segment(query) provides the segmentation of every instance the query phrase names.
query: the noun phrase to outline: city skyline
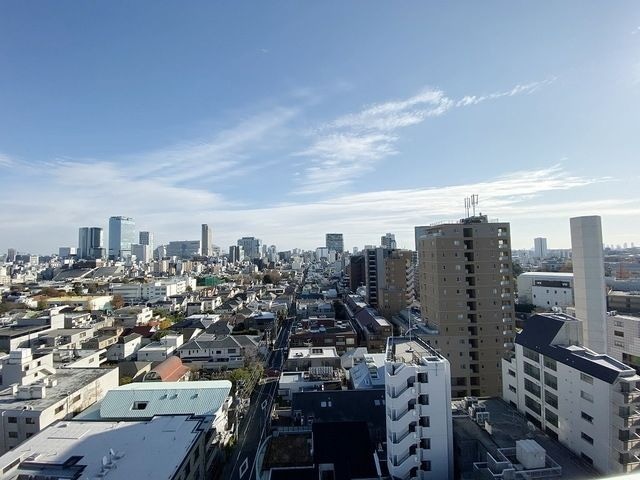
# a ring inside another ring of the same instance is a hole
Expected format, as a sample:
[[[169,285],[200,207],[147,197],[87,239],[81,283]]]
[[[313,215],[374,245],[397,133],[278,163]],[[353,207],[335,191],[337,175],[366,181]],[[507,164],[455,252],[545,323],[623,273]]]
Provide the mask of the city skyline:
[[[454,6],[435,7],[418,3],[404,10],[382,5],[365,11],[356,4],[334,4],[336,11],[315,6],[252,5],[247,12],[200,2],[188,10],[171,3],[162,7],[79,5],[65,9],[47,3],[34,10],[28,2],[3,6],[0,18],[0,65],[5,73],[0,82],[0,164],[4,179],[0,200],[0,252],[10,248],[44,254],[75,243],[78,228],[86,224],[104,227],[112,214],[136,218],[137,228],[155,232],[158,244],[182,238],[199,238],[199,225],[215,219],[216,243],[225,249],[243,236],[254,235],[284,250],[296,247],[310,249],[323,245],[325,232],[343,232],[346,246],[373,244],[386,232],[395,232],[399,248],[413,248],[413,226],[464,218],[463,197],[478,193],[481,213],[511,223],[513,248],[531,248],[534,237],[547,237],[550,249],[570,247],[568,218],[583,215],[602,215],[604,244],[640,243],[640,226],[628,219],[640,216],[637,114],[631,106],[640,100],[639,5],[625,2],[613,6],[581,2],[545,5],[468,4],[463,14]],[[256,24],[243,21],[245,13],[262,20]],[[293,14],[300,20],[292,23],[281,20]]]

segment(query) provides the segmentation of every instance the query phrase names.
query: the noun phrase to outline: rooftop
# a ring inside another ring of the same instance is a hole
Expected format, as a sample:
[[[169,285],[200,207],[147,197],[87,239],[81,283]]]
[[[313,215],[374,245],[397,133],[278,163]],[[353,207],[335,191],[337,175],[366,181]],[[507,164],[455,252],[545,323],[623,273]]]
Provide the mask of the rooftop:
[[[327,358],[327,359],[339,357],[336,351],[335,347],[292,347],[289,351],[288,359],[316,358]]]
[[[80,478],[99,478],[105,463],[111,464],[110,470],[117,468],[117,473],[108,477],[145,479],[172,478],[200,433],[200,420],[182,416],[158,416],[149,421],[127,422],[99,422],[63,421],[41,432],[0,457],[0,467],[4,469],[15,461],[22,460],[18,469],[2,477],[11,480],[18,479],[20,474],[51,476],[51,478],[75,478],[76,473]],[[142,446],[146,452],[153,452],[153,457],[140,456]]]
[[[57,368],[55,374],[45,377],[48,379],[58,381],[56,386],[46,388],[46,398],[19,399],[13,395],[10,388],[0,392],[0,410],[18,410],[31,409],[39,411],[43,410],[65,399],[70,395],[115,369],[97,368]]]
[[[445,360],[435,349],[418,337],[389,337],[387,341],[387,360],[395,362],[423,364],[430,362],[439,362]]]

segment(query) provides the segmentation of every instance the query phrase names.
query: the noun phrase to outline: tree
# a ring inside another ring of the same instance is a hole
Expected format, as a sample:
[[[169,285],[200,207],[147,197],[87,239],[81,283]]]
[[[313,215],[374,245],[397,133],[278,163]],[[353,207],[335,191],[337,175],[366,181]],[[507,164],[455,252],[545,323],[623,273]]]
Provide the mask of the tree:
[[[523,269],[521,265],[517,262],[513,262],[513,266],[512,268],[514,277],[518,277],[519,275],[523,273]]]
[[[114,309],[119,309],[123,307],[124,305],[124,298],[119,294],[115,294],[112,299],[111,304],[113,308]]]
[[[273,280],[270,274],[266,274],[263,276],[262,283],[265,284],[273,284]]]

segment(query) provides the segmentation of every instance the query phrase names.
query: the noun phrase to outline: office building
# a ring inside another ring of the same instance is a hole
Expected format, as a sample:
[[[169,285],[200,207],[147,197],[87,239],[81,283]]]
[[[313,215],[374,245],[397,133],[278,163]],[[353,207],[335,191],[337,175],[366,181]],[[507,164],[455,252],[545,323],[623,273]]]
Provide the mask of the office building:
[[[539,259],[545,259],[547,256],[547,239],[545,238],[539,237],[534,239],[534,258]]]
[[[213,248],[213,237],[212,239],[213,232],[208,224],[201,224],[201,254],[206,257],[209,257],[213,255],[212,246]]]
[[[8,252],[6,258],[6,262],[14,262],[16,258],[16,249],[14,248],[8,248]]]
[[[607,343],[606,338],[606,296],[604,274],[604,262],[601,221],[600,216],[586,216],[570,218],[573,268],[574,286],[575,316],[584,323],[583,334],[585,346],[597,352],[606,353]]]
[[[395,249],[397,246],[395,235],[391,233],[387,233],[381,237],[381,244],[380,244],[382,248],[393,249]]]
[[[349,260],[349,273],[350,289],[352,292],[356,292],[358,288],[365,285],[366,281],[366,264],[364,255],[352,255]]]
[[[257,259],[261,258],[262,252],[262,242],[260,239],[253,237],[243,237],[237,241],[237,245],[243,248],[244,253],[245,257],[251,260]]]
[[[119,216],[112,216],[109,220],[109,236],[108,253],[110,259],[125,259],[131,257],[131,245],[136,242],[135,227],[135,223],[133,219],[129,217]]]
[[[139,244],[148,246],[150,251],[153,252],[154,250],[154,235],[152,232],[146,231],[140,231],[139,234]]]
[[[442,479],[453,479],[453,443],[451,397],[451,377],[448,361],[428,344],[418,338],[404,337],[390,337],[387,342],[385,369],[385,392],[388,471],[393,478]]]
[[[77,254],[77,251],[75,247],[59,247],[59,256],[63,259],[67,259]]]
[[[338,253],[344,252],[344,245],[343,234],[339,233],[327,233],[325,237],[326,241],[325,240],[325,245],[328,250],[332,250]]]
[[[517,277],[518,293],[518,301],[522,304],[532,304],[539,308],[550,309],[557,307],[563,308],[573,306],[574,302],[573,295],[573,274],[566,272],[524,272]]]
[[[79,237],[77,253],[78,258],[83,259],[102,259],[106,257],[106,252],[104,246],[104,236],[103,229],[99,227],[81,227],[79,230]]]
[[[192,241],[185,240],[183,241],[170,241],[166,247],[166,255],[169,257],[177,257],[183,259],[187,259],[191,258],[200,254],[200,241],[196,240]]]
[[[630,472],[640,470],[640,437],[637,432],[640,421],[638,406],[640,402],[640,379],[635,370],[609,356],[581,346],[583,322],[564,314],[538,314],[527,319],[523,331],[515,337],[515,353],[502,361],[503,375],[503,398],[526,416],[527,420],[570,449],[604,475]]]
[[[132,256],[134,256],[138,262],[149,263],[152,259],[152,251],[149,245],[141,244],[132,244],[131,247]]]
[[[452,377],[452,395],[456,398],[468,396],[497,396],[502,391],[500,365],[502,356],[512,345],[514,333],[514,309],[512,267],[509,223],[488,222],[486,215],[464,218],[458,223],[439,224],[429,228],[419,240],[419,259],[422,317],[439,332],[431,342],[450,361]]]

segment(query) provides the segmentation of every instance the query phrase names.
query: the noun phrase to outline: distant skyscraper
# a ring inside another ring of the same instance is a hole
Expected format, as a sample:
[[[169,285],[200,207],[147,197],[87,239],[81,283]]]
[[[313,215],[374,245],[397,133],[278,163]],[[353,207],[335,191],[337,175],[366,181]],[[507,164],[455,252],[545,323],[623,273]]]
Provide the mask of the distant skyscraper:
[[[76,255],[76,248],[74,247],[59,247],[59,257],[63,258],[64,259],[71,257],[69,256]]]
[[[260,239],[253,237],[243,237],[237,241],[237,245],[243,247],[245,256],[252,260],[261,258],[262,252],[262,242]]]
[[[146,231],[140,231],[139,234],[139,242],[137,242],[141,245],[145,245],[149,246],[149,249],[152,253],[154,250],[154,235],[152,232]]]
[[[384,248],[393,249],[397,248],[397,244],[396,242],[395,235],[391,233],[387,233],[381,237],[381,247]]]
[[[16,249],[12,248],[9,248],[8,251],[6,261],[9,262],[14,262],[16,258]]]
[[[583,335],[584,345],[598,353],[607,353],[606,307],[606,299],[604,275],[604,257],[603,252],[601,220],[599,216],[585,216],[570,218],[574,284],[575,316],[583,322]]]
[[[151,260],[152,256],[152,251],[150,246],[145,244],[132,244],[131,247],[132,254],[138,262],[147,263]]]
[[[213,254],[212,249],[213,243],[212,234],[213,234],[212,230],[208,224],[202,224],[201,229],[201,255],[208,257]]]
[[[332,250],[336,252],[341,253],[344,251],[344,247],[343,234],[339,233],[326,233],[326,240],[325,245],[327,249]]]
[[[135,227],[135,223],[133,219],[129,217],[119,216],[112,216],[109,220],[109,257],[113,259],[123,259],[131,257],[131,245],[136,243]]]
[[[543,259],[547,257],[547,239],[540,237],[534,239],[534,257],[539,259]]]
[[[189,241],[185,240],[186,241],[171,241],[167,246],[166,252],[168,257],[178,257],[184,259],[191,258],[200,254],[200,240]]]
[[[104,235],[102,227],[81,227],[79,230],[77,256],[81,259],[101,259],[105,256],[104,243]]]

